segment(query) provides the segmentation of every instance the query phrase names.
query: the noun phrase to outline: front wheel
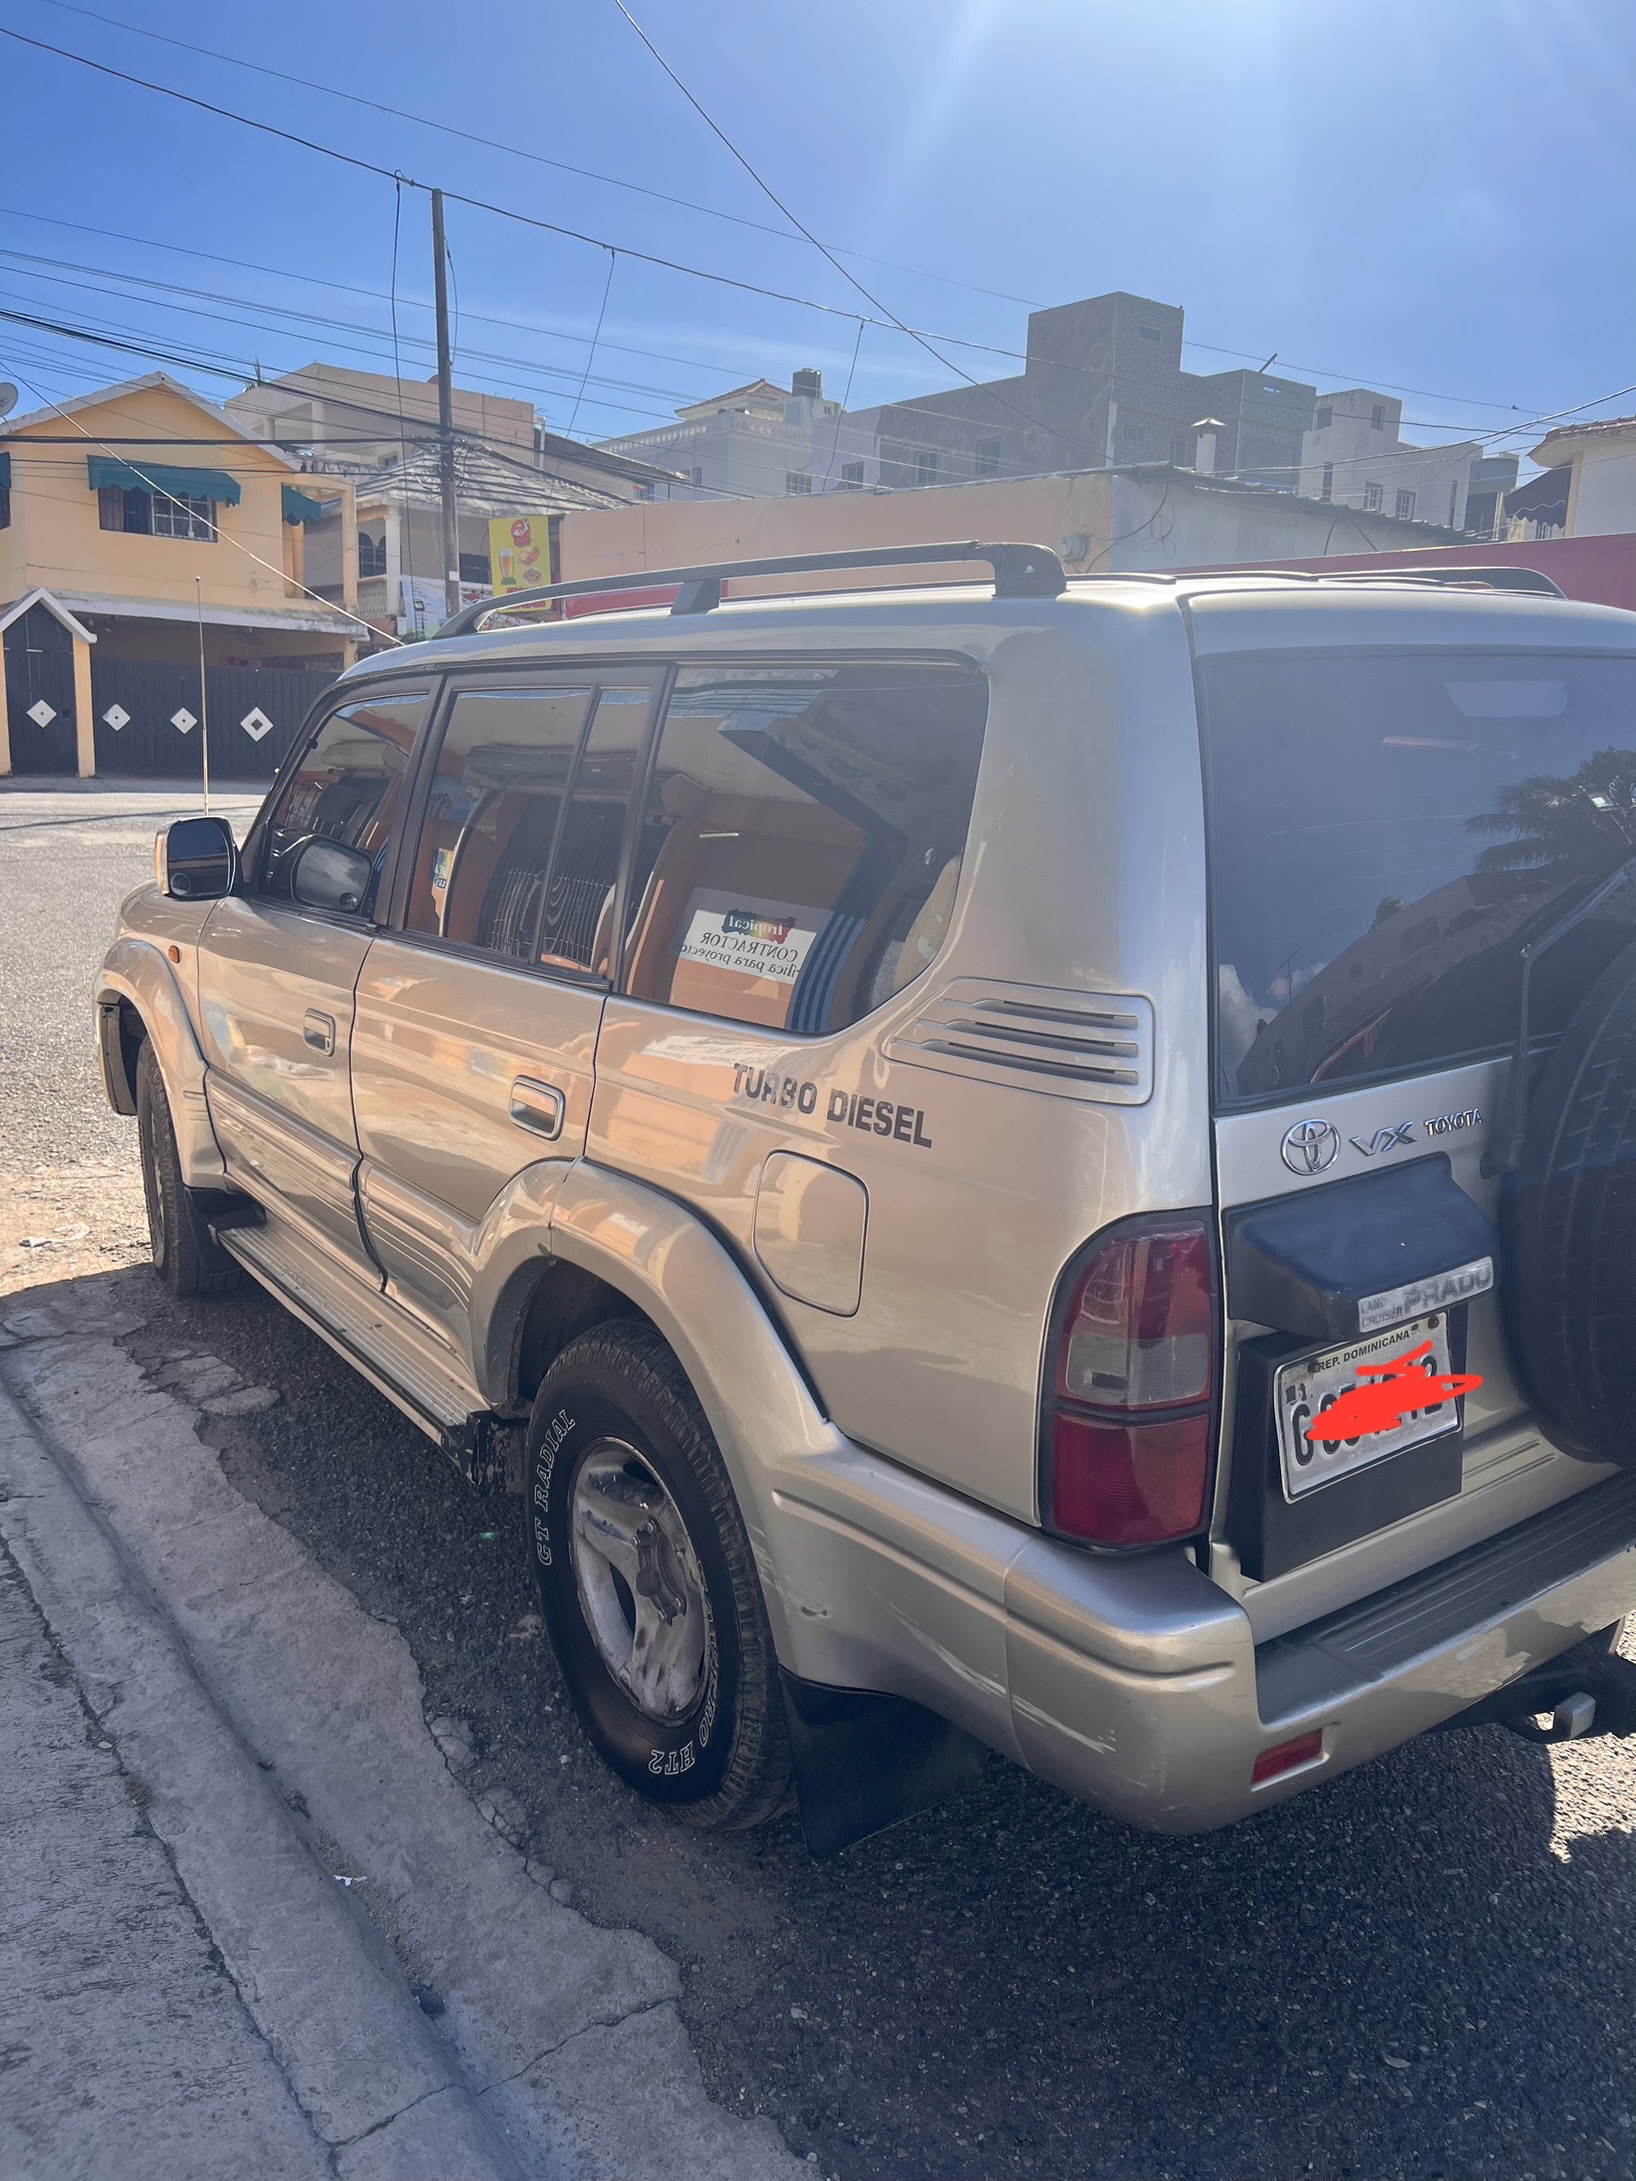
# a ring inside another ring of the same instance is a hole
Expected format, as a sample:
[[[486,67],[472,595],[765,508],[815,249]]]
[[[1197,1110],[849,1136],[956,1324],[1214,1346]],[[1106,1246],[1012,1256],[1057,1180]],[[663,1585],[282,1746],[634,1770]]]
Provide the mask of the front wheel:
[[[533,1539],[543,1611],[577,1716],[606,1763],[630,1788],[698,1827],[749,1827],[776,1813],[789,1799],[790,1772],[777,1664],[750,1547],[718,1449],[691,1387],[671,1351],[653,1329],[635,1321],[615,1321],[573,1340],[548,1372],[533,1406],[528,1467]]]
[[[143,1039],[136,1069],[136,1102],[140,1152],[153,1264],[170,1293],[180,1298],[219,1295],[240,1287],[243,1275],[235,1260],[214,1241],[183,1179],[166,1089],[151,1041]]]

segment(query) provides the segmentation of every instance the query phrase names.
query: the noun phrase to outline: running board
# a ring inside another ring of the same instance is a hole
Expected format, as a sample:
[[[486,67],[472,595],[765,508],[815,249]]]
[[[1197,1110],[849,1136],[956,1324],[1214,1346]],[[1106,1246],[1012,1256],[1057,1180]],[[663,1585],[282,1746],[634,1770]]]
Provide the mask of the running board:
[[[372,1385],[450,1454],[475,1483],[486,1466],[479,1421],[488,1415],[478,1388],[461,1373],[452,1352],[435,1347],[420,1326],[388,1296],[364,1284],[286,1226],[271,1220],[260,1226],[229,1226],[216,1230],[220,1244],[303,1323],[352,1364]]]

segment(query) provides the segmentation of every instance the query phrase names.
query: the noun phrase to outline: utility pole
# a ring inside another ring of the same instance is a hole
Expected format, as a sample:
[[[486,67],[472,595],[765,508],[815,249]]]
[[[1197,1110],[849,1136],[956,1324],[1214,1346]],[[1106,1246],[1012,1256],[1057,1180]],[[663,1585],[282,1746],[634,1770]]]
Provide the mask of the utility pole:
[[[439,470],[446,615],[453,616],[460,608],[460,586],[452,404],[452,374],[448,311],[443,196],[440,188],[431,190],[437,366]]]

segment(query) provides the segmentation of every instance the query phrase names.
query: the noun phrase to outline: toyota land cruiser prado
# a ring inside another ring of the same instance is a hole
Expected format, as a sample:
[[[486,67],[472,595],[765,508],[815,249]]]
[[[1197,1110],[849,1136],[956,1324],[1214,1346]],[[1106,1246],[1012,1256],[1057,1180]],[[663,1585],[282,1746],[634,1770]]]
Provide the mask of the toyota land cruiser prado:
[[[1630,1724],[1612,1636],[1636,1597],[1636,895],[1636,615],[1567,602],[1523,571],[1321,578],[1273,573],[1069,580],[1042,548],[941,546],[833,559],[887,566],[880,588],[720,600],[723,575],[812,577],[817,561],[673,572],[675,606],[553,620],[560,591],[479,604],[429,642],[361,661],[316,710],[241,848],[218,819],[183,820],[160,842],[158,882],[129,899],[94,993],[109,1099],[138,1122],[156,1266],[181,1295],[258,1280],[488,1487],[522,1495],[550,1634],[586,1733],[633,1789],[696,1823],[748,1824],[798,1797],[818,1853],[949,1791],[992,1749],[1135,1823],[1182,1832],[1239,1818],[1454,1718],[1545,1719],[1558,1734]]]

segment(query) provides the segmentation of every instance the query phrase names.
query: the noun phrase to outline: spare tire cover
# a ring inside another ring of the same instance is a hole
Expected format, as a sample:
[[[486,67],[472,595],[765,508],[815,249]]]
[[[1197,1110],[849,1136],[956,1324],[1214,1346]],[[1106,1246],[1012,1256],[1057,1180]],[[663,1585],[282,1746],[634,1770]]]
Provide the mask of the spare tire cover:
[[[1533,1094],[1522,1159],[1501,1194],[1505,1316],[1522,1382],[1548,1435],[1568,1452],[1636,1467],[1636,948],[1623,951],[1594,984],[1569,1023]]]

